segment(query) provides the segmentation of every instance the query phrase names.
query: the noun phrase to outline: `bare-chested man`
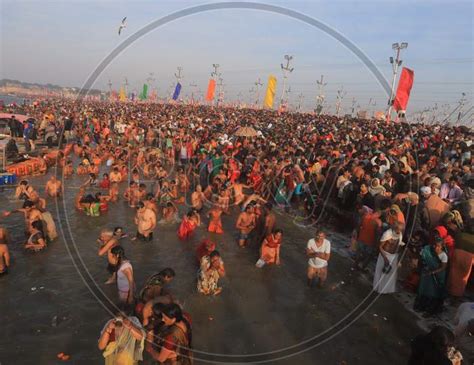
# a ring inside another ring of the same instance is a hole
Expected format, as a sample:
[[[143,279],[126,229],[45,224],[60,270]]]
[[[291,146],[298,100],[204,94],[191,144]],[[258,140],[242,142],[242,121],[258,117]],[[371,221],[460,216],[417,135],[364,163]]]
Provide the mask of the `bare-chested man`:
[[[10,265],[10,256],[8,246],[10,240],[9,239],[8,230],[7,232],[6,228],[0,227],[0,276],[2,276],[8,274],[8,270]]]
[[[237,220],[236,224],[236,228],[240,230],[239,240],[238,243],[240,247],[245,247],[247,243],[249,235],[256,225],[255,216],[253,213],[253,208],[250,204],[246,206],[245,211],[240,214]]]
[[[205,198],[204,194],[203,194],[201,185],[197,185],[195,190],[191,195],[191,202],[192,208],[196,209],[197,211],[201,211],[203,207],[203,205]]]
[[[147,209],[142,201],[137,204],[137,213],[135,218],[135,222],[137,225],[137,233],[136,237],[131,240],[141,239],[147,241],[151,241],[153,238],[153,231],[156,226],[156,215],[154,211],[148,208]]]
[[[57,180],[56,176],[52,175],[46,184],[45,189],[46,195],[52,197],[58,197],[61,195],[62,191],[62,185],[61,181]]]
[[[243,189],[249,187],[240,182],[236,182],[232,187],[233,188],[234,196],[234,202],[237,206],[241,204],[245,199],[245,195],[243,191]]]
[[[110,172],[109,176],[111,183],[115,182],[118,183],[122,181],[122,175],[120,172],[118,167],[114,167],[112,171],[113,172]]]

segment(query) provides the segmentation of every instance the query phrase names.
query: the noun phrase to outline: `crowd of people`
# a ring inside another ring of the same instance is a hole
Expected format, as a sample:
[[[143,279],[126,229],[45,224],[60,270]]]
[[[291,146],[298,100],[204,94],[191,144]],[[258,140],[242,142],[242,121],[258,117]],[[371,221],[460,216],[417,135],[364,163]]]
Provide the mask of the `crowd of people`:
[[[75,208],[92,218],[106,213],[110,205],[124,199],[135,211],[136,232],[131,239],[146,244],[153,244],[153,234],[159,224],[175,225],[178,239],[187,240],[205,223],[211,238],[223,233],[223,221],[233,220],[231,212],[239,212],[234,224],[239,237],[235,244],[244,249],[250,244],[260,245],[260,257],[255,265],[261,269],[268,265],[281,265],[284,233],[278,226],[276,210],[289,214],[305,214],[298,218],[317,228],[306,244],[308,286],[325,287],[332,248],[323,226],[350,232],[352,238],[347,248],[353,257],[354,272],[373,270],[373,290],[382,295],[404,290],[416,292],[415,309],[428,317],[440,313],[448,296],[462,299],[472,282],[472,268],[474,260],[474,183],[472,131],[462,126],[410,124],[296,113],[281,113],[265,110],[162,104],[95,102],[74,103],[66,100],[48,100],[34,105],[18,106],[15,110],[36,118],[40,135],[48,136],[50,122],[58,130],[61,148],[56,161],[65,182],[73,173],[87,177],[75,199]],[[192,333],[190,316],[165,287],[176,275],[171,267],[151,276],[140,293],[135,286],[133,267],[120,243],[125,234],[120,227],[100,231],[98,255],[108,258],[109,283],[116,283],[121,312],[104,326],[98,344],[108,364],[133,364],[141,360],[144,351],[160,363],[186,364],[191,361]],[[25,203],[17,211],[25,214],[29,238],[24,248],[36,251],[44,249],[55,235],[54,221],[46,209],[46,203],[25,179],[20,183],[15,195]],[[196,251],[198,266],[196,289],[202,295],[218,295],[223,291],[218,280],[226,275],[224,264],[225,252],[216,251],[215,239],[207,238],[202,241]],[[0,271],[7,272],[9,264],[7,229],[0,228]],[[61,182],[53,175],[45,187],[49,197],[58,197],[62,190]],[[468,333],[474,330],[474,308],[467,320]],[[246,126],[254,132],[236,137],[236,131]],[[191,208],[183,216],[179,215],[179,206]],[[446,351],[444,357],[460,356]],[[4,212],[5,218],[13,212]]]

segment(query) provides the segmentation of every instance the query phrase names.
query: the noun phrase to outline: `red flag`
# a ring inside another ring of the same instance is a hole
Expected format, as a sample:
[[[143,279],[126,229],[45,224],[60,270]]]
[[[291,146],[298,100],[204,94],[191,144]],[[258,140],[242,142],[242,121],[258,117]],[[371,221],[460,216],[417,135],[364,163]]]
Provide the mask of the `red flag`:
[[[393,106],[396,111],[400,111],[405,112],[408,102],[414,78],[414,71],[404,67],[401,74],[396,95]]]
[[[214,79],[210,79],[209,82],[206,96],[206,100],[209,101],[213,101],[214,97],[215,88],[216,84],[216,82]]]

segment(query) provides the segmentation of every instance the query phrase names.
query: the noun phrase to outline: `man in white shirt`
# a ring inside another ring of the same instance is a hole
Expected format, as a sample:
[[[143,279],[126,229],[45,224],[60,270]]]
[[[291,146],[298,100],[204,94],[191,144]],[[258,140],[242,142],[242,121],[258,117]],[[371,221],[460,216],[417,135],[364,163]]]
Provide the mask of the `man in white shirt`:
[[[322,288],[327,278],[327,268],[330,255],[331,246],[330,241],[325,238],[326,236],[324,232],[320,230],[316,230],[315,238],[310,239],[307,244],[306,254],[309,259],[308,262],[307,279],[308,277],[308,286],[312,287],[315,278],[319,280],[318,286]]]

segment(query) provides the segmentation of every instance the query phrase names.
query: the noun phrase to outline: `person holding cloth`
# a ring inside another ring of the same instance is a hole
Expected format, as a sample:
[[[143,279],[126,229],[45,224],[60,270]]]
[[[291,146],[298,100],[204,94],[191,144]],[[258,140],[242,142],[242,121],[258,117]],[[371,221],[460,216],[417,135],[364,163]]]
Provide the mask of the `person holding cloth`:
[[[315,238],[310,239],[307,244],[306,254],[309,259],[308,262],[307,276],[308,280],[308,286],[312,289],[315,278],[319,280],[318,286],[322,288],[327,278],[327,268],[330,255],[331,246],[330,241],[326,239],[326,235],[322,230],[318,229],[315,234]]]

